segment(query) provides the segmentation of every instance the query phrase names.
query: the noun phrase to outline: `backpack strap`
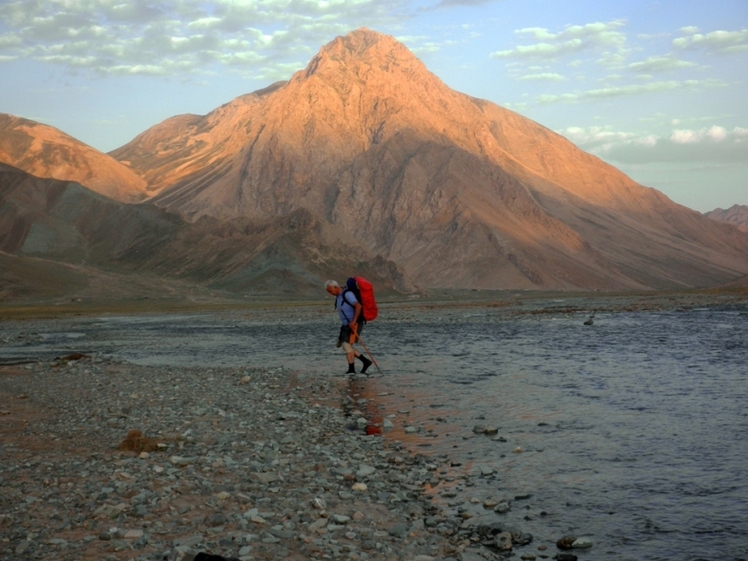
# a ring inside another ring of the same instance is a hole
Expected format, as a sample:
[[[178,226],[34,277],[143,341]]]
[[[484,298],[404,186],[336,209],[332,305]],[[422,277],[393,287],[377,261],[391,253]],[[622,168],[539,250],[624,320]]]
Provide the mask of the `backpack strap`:
[[[351,307],[354,308],[356,307],[352,304],[350,302],[346,295],[351,292],[348,288],[347,288],[342,291],[343,301]]]
[[[349,288],[344,288],[341,293],[343,297],[342,301],[350,306],[350,307],[355,308],[353,304],[352,305],[346,296],[346,294],[350,292]],[[337,309],[337,299],[335,299],[334,304],[335,309]]]

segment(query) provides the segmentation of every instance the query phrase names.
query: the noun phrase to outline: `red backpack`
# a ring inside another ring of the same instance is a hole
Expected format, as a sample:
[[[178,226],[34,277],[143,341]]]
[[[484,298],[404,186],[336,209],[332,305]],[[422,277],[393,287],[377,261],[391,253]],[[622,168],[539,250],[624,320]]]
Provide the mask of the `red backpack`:
[[[362,277],[352,277],[347,280],[346,285],[347,289],[353,293],[361,304],[363,308],[363,317],[366,322],[373,321],[378,315],[378,307],[375,300],[373,286],[368,280]]]

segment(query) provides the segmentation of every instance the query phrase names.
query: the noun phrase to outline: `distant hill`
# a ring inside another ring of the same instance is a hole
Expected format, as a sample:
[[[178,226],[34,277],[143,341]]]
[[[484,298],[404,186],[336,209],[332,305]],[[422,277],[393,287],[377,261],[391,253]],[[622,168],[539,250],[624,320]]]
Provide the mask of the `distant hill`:
[[[137,202],[146,198],[146,182],[130,169],[113,158],[104,154],[52,127],[22,118],[0,113],[0,162],[13,166],[35,176],[76,182],[94,191],[123,202]]]
[[[0,297],[12,298],[32,294],[88,294],[97,287],[91,285],[103,282],[114,274],[139,276],[141,285],[145,284],[142,276],[186,282],[205,287],[244,293],[254,292],[302,295],[323,295],[323,283],[332,274],[343,280],[350,271],[358,270],[367,275],[383,290],[411,291],[414,287],[396,265],[374,255],[363,247],[345,241],[329,226],[318,221],[302,210],[290,214],[282,220],[260,220],[238,219],[223,221],[207,217],[192,223],[175,214],[150,204],[124,204],[94,192],[74,182],[36,178],[20,170],[0,163],[0,265],[4,266],[0,279]]]
[[[710,219],[734,225],[740,229],[741,231],[748,232],[748,206],[736,204],[726,210],[719,208],[703,214]]]

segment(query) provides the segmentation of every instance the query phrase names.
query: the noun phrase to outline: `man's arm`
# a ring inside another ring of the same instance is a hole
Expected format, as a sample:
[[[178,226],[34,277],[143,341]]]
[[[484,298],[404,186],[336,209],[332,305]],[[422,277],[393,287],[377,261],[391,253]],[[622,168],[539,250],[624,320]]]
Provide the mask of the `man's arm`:
[[[362,312],[362,306],[357,300],[353,307],[354,309],[354,317],[353,315],[352,325],[357,325],[358,321],[359,318]]]

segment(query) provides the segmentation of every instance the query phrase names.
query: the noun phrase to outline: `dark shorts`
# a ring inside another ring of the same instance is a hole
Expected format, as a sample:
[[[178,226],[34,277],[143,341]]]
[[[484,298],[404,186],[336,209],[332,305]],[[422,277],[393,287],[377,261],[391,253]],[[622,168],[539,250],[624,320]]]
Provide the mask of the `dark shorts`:
[[[343,342],[355,343],[355,339],[351,340],[354,335],[349,325],[341,325],[340,331],[336,347],[341,347]],[[363,329],[364,324],[360,322],[357,326],[357,332],[360,334]]]

